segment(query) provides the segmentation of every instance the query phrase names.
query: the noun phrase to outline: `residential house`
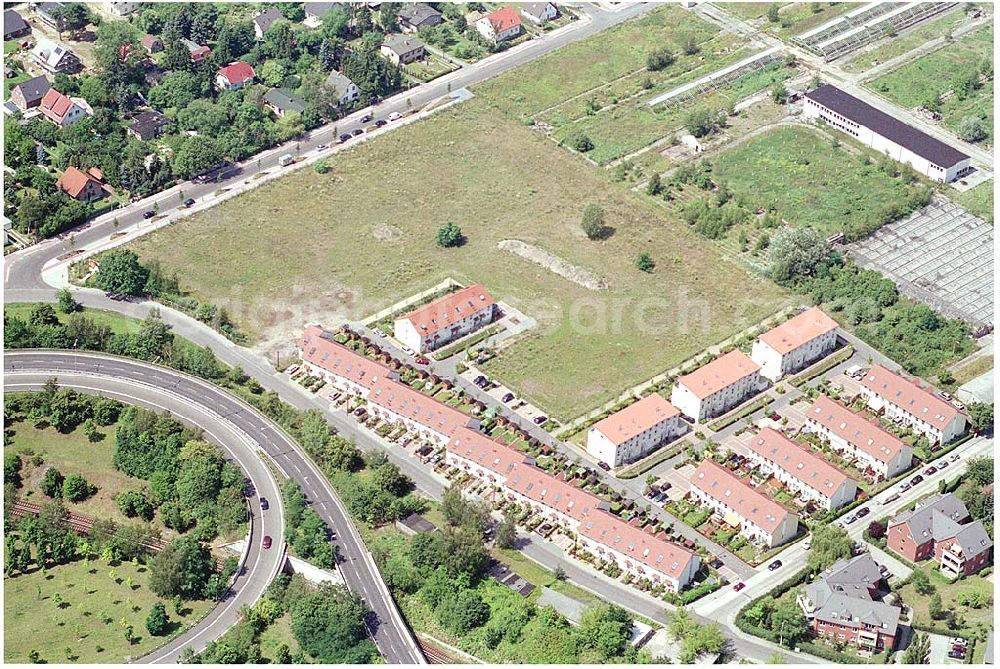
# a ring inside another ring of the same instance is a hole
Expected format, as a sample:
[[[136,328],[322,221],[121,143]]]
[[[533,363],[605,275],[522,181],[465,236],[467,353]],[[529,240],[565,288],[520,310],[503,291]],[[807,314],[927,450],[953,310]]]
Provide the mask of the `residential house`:
[[[389,368],[336,342],[333,334],[315,325],[310,325],[295,344],[304,369],[311,375],[321,378],[339,391],[357,397],[366,398],[374,385],[383,378],[398,379],[398,374]]]
[[[65,127],[75,124],[90,115],[89,106],[80,98],[71,98],[60,93],[54,89],[50,88],[43,97],[38,107],[40,113],[53,123],[61,127]]]
[[[970,157],[947,144],[897,119],[867,103],[829,84],[824,84],[806,94],[802,113],[805,118],[821,119],[827,124],[855,138],[861,143],[902,163],[911,165],[916,171],[934,180],[947,183],[962,177],[972,170]]]
[[[912,428],[916,432],[924,435],[933,443],[946,444],[964,433],[967,428],[967,416],[947,400],[935,394],[933,388],[924,387],[918,378],[908,379],[876,363],[860,380],[862,397],[873,411],[882,412],[887,419],[898,420]]]
[[[47,78],[43,74],[16,85],[11,88],[10,97],[11,100],[21,112],[25,112],[40,105],[45,95],[51,90],[51,86]]]
[[[522,29],[520,15],[513,6],[507,6],[490,13],[475,22],[476,30],[487,40],[495,44],[512,39],[520,34]]]
[[[838,324],[817,307],[813,307],[797,315],[778,326],[760,335],[753,345],[750,358],[761,367],[761,375],[775,383],[784,376],[798,371],[829,354],[836,347]]]
[[[31,53],[36,63],[45,71],[51,73],[63,72],[72,73],[80,69],[81,63],[76,54],[63,44],[54,42],[44,37],[39,37]]]
[[[181,39],[182,43],[188,48],[191,62],[194,63],[199,63],[209,58],[212,54],[211,49],[207,46],[198,45],[196,42],[188,39]]]
[[[119,17],[124,17],[138,10],[139,2],[122,1],[111,1],[105,0],[102,4],[109,12]]]
[[[6,9],[4,12],[3,24],[4,32],[4,41],[16,39],[31,34],[31,27],[17,12],[12,9]]]
[[[671,403],[691,418],[699,422],[726,412],[762,390],[766,383],[761,377],[759,365],[737,349],[730,352],[708,363],[691,373],[680,377],[672,390]]]
[[[326,13],[335,7],[341,4],[337,2],[306,2],[304,5],[304,10],[307,22],[309,21],[318,23]]]
[[[541,25],[558,17],[559,11],[553,3],[549,2],[527,2],[518,5],[522,16],[526,18],[536,25]]]
[[[220,90],[229,91],[239,90],[252,83],[255,77],[255,72],[250,64],[242,61],[235,61],[226,66],[219,68],[216,78],[216,85]]]
[[[463,428],[477,430],[480,422],[471,416],[448,405],[438,401],[402,383],[383,377],[374,382],[367,396],[367,409],[371,414],[384,421],[403,425],[411,434],[442,447],[450,442],[457,432]]]
[[[55,186],[73,198],[82,202],[91,202],[104,198],[105,192],[102,184],[103,174],[98,168],[92,167],[84,171],[69,165],[58,180]]]
[[[807,585],[796,599],[810,624],[815,636],[833,645],[848,645],[864,652],[877,653],[893,649],[898,635],[900,608],[881,602],[883,582],[888,570],[876,563],[868,552],[856,557],[840,560],[823,572],[817,581]]]
[[[797,515],[788,511],[776,501],[752,488],[729,470],[710,459],[701,462],[691,478],[691,495],[695,501],[713,509],[724,523],[737,528],[750,539],[769,547],[778,546],[795,537],[799,519]]]
[[[423,352],[436,349],[464,336],[492,322],[496,313],[495,301],[482,284],[474,284],[439,298],[395,320],[394,325],[395,338],[414,351]]]
[[[655,392],[596,423],[588,432],[587,452],[611,467],[617,467],[642,458],[686,431],[687,425],[681,418],[681,412],[660,395]]]
[[[748,446],[750,460],[799,496],[802,500],[814,502],[826,510],[833,510],[854,501],[857,493],[857,483],[822,457],[786,437],[769,426],[752,438]]]
[[[271,88],[265,94],[263,98],[264,103],[277,117],[282,117],[289,113],[296,113],[301,114],[305,111],[306,107],[304,100],[300,97],[285,89],[275,88]]]
[[[464,472],[479,480],[501,488],[505,486],[507,480],[519,465],[534,465],[534,459],[511,447],[500,443],[477,431],[471,430],[459,430],[448,443],[445,461],[448,465]]]
[[[415,36],[406,36],[394,33],[386,36],[381,45],[381,53],[396,65],[402,65],[423,59],[426,55],[426,48],[423,42]]]
[[[276,21],[285,19],[280,10],[274,7],[269,7],[254,16],[253,21],[254,29],[257,40],[262,40],[267,31]]]
[[[932,558],[936,560],[942,572],[949,578],[973,574],[990,564],[993,544],[981,521],[969,522],[970,515],[964,503],[953,493],[935,495],[922,501],[911,511],[903,512],[889,522],[886,536],[887,546],[913,563]]]
[[[136,115],[127,130],[128,134],[142,141],[150,141],[160,136],[166,127],[170,126],[171,120],[160,112],[155,111],[143,111]]]
[[[152,54],[160,52],[164,50],[164,45],[162,40],[158,36],[147,34],[141,38],[141,43],[147,53]]]
[[[34,5],[35,16],[44,23],[57,31],[62,31],[62,22],[61,18],[57,18],[58,9],[60,11],[65,4],[61,2],[41,2]]]
[[[427,3],[409,3],[403,5],[396,15],[400,27],[404,32],[415,33],[423,28],[435,26],[441,24],[443,20],[442,14]]]
[[[341,73],[334,70],[330,72],[326,79],[326,85],[332,89],[337,96],[338,104],[342,107],[346,107],[360,98],[360,89],[355,85],[353,81]]]

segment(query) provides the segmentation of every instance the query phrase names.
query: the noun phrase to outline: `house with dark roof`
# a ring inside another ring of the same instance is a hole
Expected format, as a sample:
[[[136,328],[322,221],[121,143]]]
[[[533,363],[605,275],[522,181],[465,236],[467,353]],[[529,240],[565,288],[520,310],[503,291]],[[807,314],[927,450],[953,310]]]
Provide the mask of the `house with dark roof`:
[[[36,15],[40,20],[56,30],[61,30],[62,19],[56,19],[56,10],[60,10],[65,3],[59,2],[42,2],[35,4],[34,9]]]
[[[10,98],[17,108],[23,112],[38,107],[46,94],[51,90],[51,86],[46,77],[42,75],[18,84],[11,89]]]
[[[344,107],[357,100],[360,96],[360,90],[352,80],[339,72],[332,70],[327,77],[325,83],[336,95],[340,106]]]
[[[522,15],[536,25],[541,25],[558,17],[559,13],[555,5],[550,2],[529,2],[518,5]]]
[[[381,53],[397,66],[423,59],[426,54],[426,48],[423,42],[416,37],[397,34],[392,34],[385,37],[381,46]]]
[[[887,546],[912,562],[933,558],[939,563],[942,573],[949,577],[974,574],[990,563],[993,543],[980,520],[969,523],[970,515],[964,503],[953,493],[929,497],[912,510],[902,513],[889,522],[887,530]]]
[[[400,27],[404,32],[415,33],[424,28],[438,25],[442,23],[443,18],[441,13],[426,3],[412,3],[403,5],[396,15]]]
[[[253,22],[255,34],[258,40],[263,39],[264,35],[271,26],[276,22],[284,18],[280,10],[271,6],[253,17]]]
[[[308,2],[304,4],[304,11],[307,20],[317,21],[321,20],[323,16],[339,4],[336,2]]]
[[[854,137],[863,144],[899,162],[911,165],[915,170],[931,179],[946,183],[956,180],[972,170],[970,157],[949,145],[907,124],[855,97],[829,84],[824,84],[806,94],[802,113],[806,118],[821,119],[829,125]]]
[[[15,11],[11,9],[4,10],[4,41],[15,39],[31,34],[30,25]]]
[[[158,36],[147,34],[142,37],[141,42],[142,45],[149,54],[157,53],[164,50],[164,45],[161,39]]]
[[[285,89],[275,88],[271,88],[265,94],[263,98],[264,104],[279,117],[283,117],[286,113],[296,113],[300,114],[304,112],[306,108],[304,100],[300,97]]]
[[[131,135],[142,141],[149,141],[157,138],[170,123],[170,119],[158,111],[144,111],[135,116],[127,131]]]

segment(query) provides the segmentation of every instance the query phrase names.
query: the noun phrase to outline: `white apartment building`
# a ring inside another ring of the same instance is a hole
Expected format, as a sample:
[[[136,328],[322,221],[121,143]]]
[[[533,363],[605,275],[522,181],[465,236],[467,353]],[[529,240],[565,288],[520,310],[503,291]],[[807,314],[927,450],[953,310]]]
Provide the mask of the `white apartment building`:
[[[802,369],[833,351],[837,341],[837,323],[816,306],[795,316],[784,323],[759,336],[752,346],[751,359],[761,367],[761,375],[773,382]]]
[[[730,526],[739,527],[741,532],[752,541],[772,547],[785,543],[797,534],[799,516],[788,511],[778,503],[747,485],[731,472],[714,461],[707,459],[701,462],[692,477],[690,495],[699,503],[713,509]]]
[[[413,351],[422,352],[433,350],[470,333],[492,322],[496,312],[494,299],[482,285],[474,284],[433,301],[395,320],[394,325],[394,337]]]
[[[323,379],[337,390],[356,397],[366,398],[374,384],[382,379],[398,379],[398,373],[362,355],[358,354],[335,341],[332,333],[328,333],[318,326],[314,325],[308,327],[297,343],[297,348],[303,367],[309,374]]]
[[[749,459],[765,472],[775,478],[805,501],[812,501],[825,510],[832,510],[853,502],[857,493],[857,483],[822,457],[803,447],[771,428],[764,428],[758,435],[754,436],[749,445]]]
[[[690,373],[680,377],[672,390],[670,402],[687,416],[700,422],[706,419],[726,412],[761,391],[767,385],[760,373],[760,366],[739,350],[735,349]]]
[[[972,170],[970,157],[946,144],[829,84],[824,84],[806,94],[802,114],[807,118],[821,119],[830,125],[854,137],[863,144],[899,162],[910,165],[918,172],[932,179],[946,183],[956,180]]]
[[[925,435],[933,443],[946,444],[964,433],[967,428],[967,416],[948,401],[934,394],[933,389],[923,387],[917,379],[911,380],[894,373],[880,365],[874,365],[861,380],[861,395],[873,411],[882,411],[888,419],[900,419],[915,431]]]
[[[653,393],[639,401],[603,419],[589,429],[587,443],[587,451],[599,460],[614,468],[641,458],[684,433],[687,427],[678,409],[657,393]]]
[[[831,446],[846,458],[855,460],[862,471],[875,480],[890,479],[912,467],[912,448],[894,435],[825,395],[820,395],[807,411],[807,427],[822,438],[828,440]]]

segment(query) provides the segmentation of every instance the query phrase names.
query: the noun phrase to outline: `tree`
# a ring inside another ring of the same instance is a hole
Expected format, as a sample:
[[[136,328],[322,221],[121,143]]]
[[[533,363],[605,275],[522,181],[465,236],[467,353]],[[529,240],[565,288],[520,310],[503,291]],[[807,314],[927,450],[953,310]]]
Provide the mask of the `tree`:
[[[636,257],[635,264],[636,268],[643,272],[650,273],[654,270],[655,264],[652,258],[648,252],[642,252]]]
[[[380,466],[373,472],[372,481],[377,488],[386,492],[396,497],[400,497],[406,494],[412,488],[412,481],[400,471],[398,466],[392,463],[385,463]]]
[[[832,261],[830,251],[821,235],[814,228],[807,227],[803,228],[781,228],[772,237],[768,249],[768,273],[773,280],[782,285],[788,285],[803,277],[815,275],[821,267],[829,265]]]
[[[71,314],[81,309],[81,305],[74,299],[69,289],[63,287],[57,294],[59,310],[65,314]]]
[[[969,415],[971,428],[977,433],[982,433],[987,432],[993,427],[994,419],[994,405],[980,402],[972,402],[967,408]]]
[[[646,67],[648,71],[659,71],[668,67],[674,63],[675,57],[668,47],[661,47],[651,52],[647,57]]]
[[[790,647],[794,647],[797,641],[805,636],[809,630],[809,625],[800,607],[794,602],[787,602],[777,606],[771,616],[771,630],[778,634],[781,643],[786,644]]]
[[[904,652],[902,660],[904,664],[927,664],[929,660],[930,648],[929,638],[926,633],[922,632],[916,633],[911,642]]]
[[[133,251],[126,249],[119,249],[108,252],[101,259],[95,279],[96,285],[101,289],[111,293],[118,293],[128,295],[140,295],[145,287],[148,276],[148,270],[140,264],[138,257]]]
[[[928,613],[933,620],[941,620],[944,616],[944,611],[942,599],[939,593],[935,592],[931,597],[928,604]]]
[[[495,542],[497,547],[507,549],[514,548],[517,536],[516,531],[516,516],[509,511],[504,513],[503,518],[497,528]]]
[[[437,606],[436,613],[441,624],[447,629],[457,635],[463,635],[486,622],[489,618],[490,607],[476,590],[465,589],[445,597]]]
[[[97,490],[96,486],[90,483],[81,474],[72,474],[63,481],[62,492],[63,498],[71,502],[79,502],[84,500],[93,495]]]
[[[772,4],[768,9],[766,15],[769,22],[773,23],[777,23],[780,19],[779,10],[779,6],[776,4]]]
[[[875,520],[870,522],[867,529],[869,537],[877,540],[886,536],[887,524],[885,520]]]
[[[851,557],[853,546],[853,542],[844,529],[831,524],[817,526],[812,533],[812,544],[807,563],[811,570],[818,573],[838,560]]]
[[[358,596],[339,586],[325,584],[299,598],[291,608],[292,631],[301,648],[318,662],[333,664],[369,662],[375,653],[374,646],[366,638],[364,619],[369,612],[368,608]]]
[[[21,483],[21,475],[22,461],[20,457],[16,452],[10,451],[4,452],[4,467],[3,480],[4,484],[10,484],[15,488],[20,487]]]
[[[783,105],[787,102],[788,96],[788,92],[783,82],[777,82],[772,85],[771,92],[772,100],[777,104]]]
[[[158,601],[152,607],[149,614],[146,619],[145,624],[147,630],[153,636],[162,636],[169,631],[169,619],[164,604]]]
[[[174,540],[162,551],[154,557],[151,568],[149,586],[154,593],[161,597],[171,597],[179,595],[186,599],[194,599],[204,596],[209,579],[213,572],[213,562],[210,551],[193,536],[182,536]]]
[[[465,240],[460,227],[452,222],[448,222],[439,228],[437,232],[436,239],[438,246],[448,248],[461,246]]]
[[[935,591],[935,586],[931,583],[929,578],[925,572],[918,570],[914,570],[909,578],[910,583],[918,594],[927,595]]]
[[[963,140],[972,143],[976,143],[988,138],[989,134],[989,129],[985,122],[977,116],[973,115],[966,115],[959,123],[956,129],[958,136]]]
[[[600,239],[605,234],[604,215],[603,208],[596,204],[590,202],[584,209],[581,225],[583,230],[589,239],[594,240]]]
[[[646,192],[648,195],[655,196],[659,194],[662,190],[661,179],[659,173],[654,173],[647,183]]]
[[[182,178],[187,179],[197,176],[220,164],[223,159],[223,154],[218,142],[210,137],[199,135],[198,136],[188,137],[177,151],[172,162],[175,173]]]
[[[591,139],[581,131],[575,131],[562,141],[573,149],[581,153],[585,153],[593,149],[594,145]]]
[[[50,467],[45,473],[39,486],[43,494],[51,498],[58,498],[62,496],[63,490],[64,476],[54,467]]]
[[[134,490],[120,492],[115,498],[116,503],[123,514],[130,518],[137,516],[148,521],[152,520],[154,513],[154,506],[146,496],[142,492]]]

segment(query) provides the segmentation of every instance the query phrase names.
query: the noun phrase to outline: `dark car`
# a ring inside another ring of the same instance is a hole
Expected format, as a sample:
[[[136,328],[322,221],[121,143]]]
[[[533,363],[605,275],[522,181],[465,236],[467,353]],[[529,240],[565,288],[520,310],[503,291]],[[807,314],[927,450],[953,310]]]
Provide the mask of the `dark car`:
[[[733,589],[736,593],[740,591],[746,587],[744,582],[738,582],[738,583],[734,585]]]
[[[776,560],[774,561],[767,566],[770,571],[774,571],[778,569],[782,566],[782,562],[780,560]]]
[[[541,415],[534,418],[533,422],[538,425],[542,425],[544,423],[548,420],[546,416],[542,415]]]
[[[600,468],[606,471],[610,471],[611,467],[605,462],[599,462],[598,465]]]
[[[911,485],[913,486],[917,485],[923,481],[924,480],[923,476],[918,474],[910,480]]]
[[[269,549],[271,547],[272,543],[272,538],[269,536],[264,536],[263,539],[262,543],[262,547],[265,549]]]
[[[351,135],[358,136],[363,134],[364,130],[361,128],[356,128],[352,131]]]
[[[861,507],[856,513],[857,518],[862,518],[866,516],[870,511],[868,507]]]
[[[387,121],[383,119],[379,119],[375,121],[375,126],[380,127],[387,125]]]
[[[937,467],[933,466],[929,466],[924,472],[924,475],[928,476],[932,475],[938,471]]]
[[[487,378],[483,375],[479,375],[474,379],[474,383],[478,386],[484,385],[487,381]]]
[[[184,201],[184,206],[186,207],[190,207],[194,205],[196,201],[192,198],[189,198]]]
[[[339,135],[339,141],[342,143],[348,141],[351,137],[351,135],[347,133],[343,133]]]
[[[152,210],[147,211],[143,213],[143,218],[146,219],[150,219],[156,215],[156,212]]]
[[[513,393],[507,392],[509,393],[504,394],[501,400],[505,403],[512,401],[515,397]]]
[[[372,116],[367,114],[360,119],[360,123],[368,123],[372,121]]]
[[[260,499],[260,506],[262,510],[268,510],[269,508],[269,504],[266,498],[262,497]]]

